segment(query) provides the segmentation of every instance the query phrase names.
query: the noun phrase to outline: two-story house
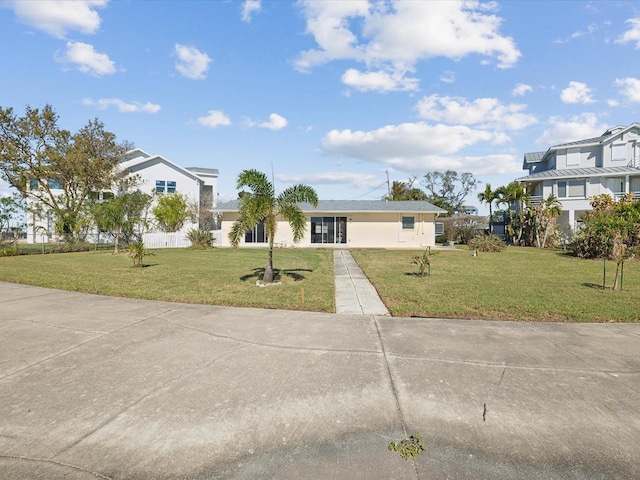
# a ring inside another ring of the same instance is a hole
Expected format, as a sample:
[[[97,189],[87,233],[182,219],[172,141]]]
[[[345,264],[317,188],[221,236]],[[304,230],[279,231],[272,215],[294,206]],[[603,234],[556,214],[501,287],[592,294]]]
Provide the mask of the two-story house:
[[[186,196],[188,200],[203,208],[213,211],[217,204],[217,188],[218,170],[207,168],[184,168],[159,155],[152,155],[140,149],[135,149],[126,153],[120,161],[118,167],[121,171],[138,177],[139,182],[136,188],[145,193],[161,195],[165,194],[180,193]],[[48,241],[53,235],[53,225],[54,221],[52,213],[46,210],[37,211],[32,204],[37,200],[29,199],[28,212],[27,239],[28,243],[37,243],[41,241]],[[118,193],[114,191],[94,192],[91,200],[102,201],[114,196]],[[188,222],[179,234],[183,234],[191,228],[197,228],[199,224]],[[86,237],[88,241],[100,241],[100,236],[93,232]],[[55,194],[63,194],[62,186],[50,186]],[[33,188],[37,188],[36,181]]]
[[[609,129],[598,137],[552,146],[545,152],[524,153],[523,169],[530,171],[528,176],[516,180],[527,185],[532,204],[536,204],[551,194],[555,195],[561,203],[563,212],[558,222],[559,225],[568,225],[575,230],[579,225],[582,215],[591,208],[589,199],[595,195],[608,194],[617,200],[628,193],[633,193],[636,198],[640,198],[640,124],[634,123],[628,126],[617,126]]]

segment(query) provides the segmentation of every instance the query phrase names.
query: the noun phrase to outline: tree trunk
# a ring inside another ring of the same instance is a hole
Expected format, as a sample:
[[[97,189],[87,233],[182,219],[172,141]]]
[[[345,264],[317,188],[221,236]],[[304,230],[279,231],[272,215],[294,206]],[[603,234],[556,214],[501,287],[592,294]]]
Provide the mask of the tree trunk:
[[[615,277],[614,276],[614,281],[612,289],[613,290],[615,291],[618,285],[618,281],[619,277],[620,266],[622,262],[618,261],[617,263]]]
[[[115,241],[114,254],[118,254],[119,252],[120,233],[120,229],[115,232]]]
[[[271,237],[269,240],[269,247],[268,258],[263,277],[263,282],[268,283],[273,283],[273,240]]]

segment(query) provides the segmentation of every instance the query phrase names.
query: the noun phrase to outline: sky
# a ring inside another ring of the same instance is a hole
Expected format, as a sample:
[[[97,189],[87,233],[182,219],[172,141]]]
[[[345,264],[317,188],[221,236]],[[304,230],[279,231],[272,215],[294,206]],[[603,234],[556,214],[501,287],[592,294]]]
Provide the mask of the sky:
[[[381,199],[387,192],[387,179],[405,181],[416,176],[415,187],[426,172],[451,170],[473,173],[482,191],[489,182],[494,189],[526,174],[521,163],[525,152],[544,151],[557,144],[601,135],[609,127],[640,122],[640,2],[634,1],[404,1],[380,0],[318,1],[248,0],[244,1],[0,0],[0,105],[22,115],[26,106],[40,108],[51,104],[59,116],[59,127],[75,132],[96,117],[112,132],[150,154],[158,154],[184,167],[218,168],[220,203],[237,197],[236,181],[239,171],[253,168],[267,173],[279,191],[298,183],[314,186],[321,200]],[[474,193],[465,202],[487,212]],[[8,184],[0,182],[0,196],[9,194]]]

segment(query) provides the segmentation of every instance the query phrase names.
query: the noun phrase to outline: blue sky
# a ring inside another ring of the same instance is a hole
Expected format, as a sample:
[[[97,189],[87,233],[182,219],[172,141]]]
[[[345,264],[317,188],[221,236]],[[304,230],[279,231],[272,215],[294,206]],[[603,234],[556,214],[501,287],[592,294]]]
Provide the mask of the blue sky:
[[[523,175],[522,158],[525,152],[546,150],[551,145],[599,135],[612,126],[640,122],[640,2],[524,1],[489,2],[461,1],[216,1],[0,0],[0,105],[24,113],[24,106],[41,107],[50,103],[60,116],[59,125],[74,132],[96,116],[120,138],[152,154],[159,154],[183,166],[219,168],[220,201],[236,198],[235,180],[239,171],[252,167],[274,175],[278,191],[296,182],[314,186],[322,199],[380,199],[386,192],[387,170],[391,180],[404,180],[430,171],[451,169],[472,174],[495,188]],[[466,203],[484,208],[473,195]],[[0,195],[8,192],[7,184],[0,184]]]

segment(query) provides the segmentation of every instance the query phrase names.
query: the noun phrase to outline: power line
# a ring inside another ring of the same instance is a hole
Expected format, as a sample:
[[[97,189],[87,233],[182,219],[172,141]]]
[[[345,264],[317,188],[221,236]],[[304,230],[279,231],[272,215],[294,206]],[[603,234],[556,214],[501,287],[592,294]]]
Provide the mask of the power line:
[[[351,198],[353,199],[358,199],[370,194],[388,184],[387,183],[386,181],[384,182],[373,189],[367,192],[366,193],[356,197]]]

